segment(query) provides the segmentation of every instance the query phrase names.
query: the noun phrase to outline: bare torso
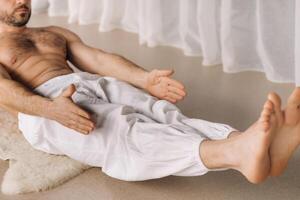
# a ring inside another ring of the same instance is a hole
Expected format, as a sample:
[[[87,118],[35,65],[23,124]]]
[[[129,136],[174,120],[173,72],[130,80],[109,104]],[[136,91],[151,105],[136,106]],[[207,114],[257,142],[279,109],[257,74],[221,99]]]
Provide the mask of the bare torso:
[[[61,35],[50,31],[46,28],[28,28],[20,34],[14,33],[4,33],[0,34],[0,62],[6,69],[14,80],[18,81],[31,89],[35,88],[44,82],[54,77],[66,74],[73,73],[73,71],[67,63],[67,43],[65,38]]]

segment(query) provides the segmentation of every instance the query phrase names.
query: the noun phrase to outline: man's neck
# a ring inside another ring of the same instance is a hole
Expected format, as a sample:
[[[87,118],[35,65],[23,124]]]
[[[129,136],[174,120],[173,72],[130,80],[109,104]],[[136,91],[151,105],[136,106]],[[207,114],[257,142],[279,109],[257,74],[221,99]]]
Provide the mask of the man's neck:
[[[17,27],[10,25],[4,24],[0,22],[0,34],[3,33],[7,32],[12,33],[21,33],[28,28],[27,27],[26,25],[21,27]]]

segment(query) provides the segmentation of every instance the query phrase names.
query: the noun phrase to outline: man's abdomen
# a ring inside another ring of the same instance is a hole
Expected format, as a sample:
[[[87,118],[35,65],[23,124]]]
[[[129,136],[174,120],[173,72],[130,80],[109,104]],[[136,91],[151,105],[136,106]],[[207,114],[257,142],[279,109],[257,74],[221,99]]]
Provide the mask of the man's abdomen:
[[[45,54],[41,55],[33,55],[24,60],[20,65],[16,67],[12,67],[10,70],[10,74],[13,79],[20,82],[32,90],[46,81],[54,77],[66,74],[73,73],[72,68],[68,64],[64,57],[60,55],[50,54]]]

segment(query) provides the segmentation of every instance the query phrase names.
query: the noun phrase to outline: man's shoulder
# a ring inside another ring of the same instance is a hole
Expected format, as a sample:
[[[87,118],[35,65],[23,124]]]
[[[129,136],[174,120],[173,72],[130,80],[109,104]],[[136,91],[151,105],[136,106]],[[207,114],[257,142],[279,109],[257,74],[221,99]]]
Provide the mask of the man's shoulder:
[[[58,26],[49,26],[44,29],[46,30],[51,31],[51,32],[59,34],[63,36],[68,39],[74,40],[75,39],[79,39],[79,37],[72,31],[66,28]]]
[[[70,30],[64,27],[52,25],[50,26],[44,27],[44,30],[50,31],[52,32],[64,34],[72,32]]]
[[[51,26],[42,27],[46,30],[68,30],[65,28],[60,26],[54,25],[49,25]]]

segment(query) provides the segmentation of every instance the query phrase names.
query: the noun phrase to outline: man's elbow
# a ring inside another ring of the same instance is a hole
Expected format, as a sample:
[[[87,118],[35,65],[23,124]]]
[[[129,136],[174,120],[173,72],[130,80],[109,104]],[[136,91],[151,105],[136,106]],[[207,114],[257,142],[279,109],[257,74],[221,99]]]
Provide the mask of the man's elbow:
[[[9,79],[1,77],[0,80],[0,90],[4,89],[8,89],[6,88],[9,87],[12,83],[12,79]]]
[[[6,98],[7,94],[7,81],[6,79],[2,79],[1,77],[0,82],[0,105],[1,107],[5,106],[8,102],[8,99]]]
[[[13,79],[0,78],[0,105],[4,106],[9,104],[10,103],[10,99],[9,97],[13,94],[13,90],[12,92],[11,89],[14,83],[12,80]]]
[[[18,117],[18,111],[7,106],[3,105],[0,103],[0,107],[1,109],[6,111],[13,115],[13,116]]]
[[[5,87],[10,81],[11,83],[12,78],[11,77],[8,73],[1,73],[0,76],[0,87]]]

